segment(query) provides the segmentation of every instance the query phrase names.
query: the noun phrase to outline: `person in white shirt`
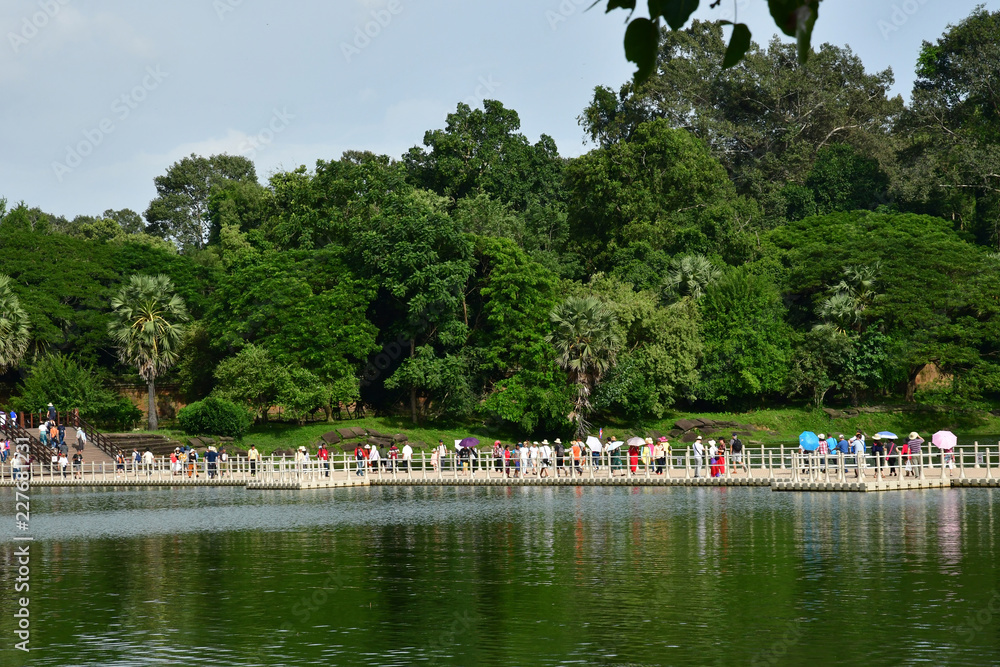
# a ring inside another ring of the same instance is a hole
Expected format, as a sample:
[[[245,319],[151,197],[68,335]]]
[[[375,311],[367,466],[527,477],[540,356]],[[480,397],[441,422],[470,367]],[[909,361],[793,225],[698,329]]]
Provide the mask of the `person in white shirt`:
[[[142,461],[143,465],[146,470],[148,476],[152,475],[152,469],[155,462],[155,457],[148,447],[142,456]]]
[[[403,446],[401,451],[402,455],[403,467],[405,471],[409,472],[410,467],[410,463],[412,459],[413,454],[413,450],[407,441]]]
[[[549,469],[551,466],[552,449],[546,440],[540,449],[541,463],[540,477],[547,477],[549,474]]]
[[[522,477],[527,475],[527,469],[529,457],[529,446],[525,445],[520,448],[520,463],[521,475]]]
[[[692,446],[695,469],[695,477],[700,477],[704,453],[704,447],[701,436],[698,436]]]
[[[529,448],[529,468],[533,474],[537,474],[539,455],[539,448],[538,444],[533,442],[533,443]],[[543,442],[547,443],[547,440]]]

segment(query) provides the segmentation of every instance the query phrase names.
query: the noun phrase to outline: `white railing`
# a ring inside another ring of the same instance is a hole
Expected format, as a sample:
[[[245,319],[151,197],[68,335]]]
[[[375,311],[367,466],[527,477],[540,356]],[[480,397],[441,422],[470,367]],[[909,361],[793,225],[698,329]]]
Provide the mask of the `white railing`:
[[[391,459],[357,461],[352,454],[331,454],[329,460],[297,461],[291,458],[268,456],[254,462],[243,456],[210,463],[203,457],[196,462],[171,463],[168,457],[155,457],[151,464],[127,460],[123,463],[85,461],[79,466],[36,462],[21,469],[38,480],[97,483],[129,480],[156,483],[185,483],[189,481],[231,483],[265,480],[272,481],[345,480],[360,476],[375,480],[388,479],[595,479],[633,478],[650,479],[688,479],[713,476],[728,479],[782,479],[820,481],[842,481],[848,478],[864,479],[979,477],[993,480],[1000,465],[1000,448],[976,444],[949,451],[932,447],[917,454],[872,455],[803,453],[792,447],[745,447],[739,462],[730,452],[713,464],[707,452],[699,460],[690,448],[676,449],[660,460],[630,459],[627,451],[616,454],[605,452],[596,458],[591,456],[552,458],[546,466],[541,459],[517,458],[498,460],[489,454],[467,459],[449,455],[434,463],[429,452],[415,452],[413,460]],[[0,476],[9,481],[13,472],[10,459],[0,463]]]

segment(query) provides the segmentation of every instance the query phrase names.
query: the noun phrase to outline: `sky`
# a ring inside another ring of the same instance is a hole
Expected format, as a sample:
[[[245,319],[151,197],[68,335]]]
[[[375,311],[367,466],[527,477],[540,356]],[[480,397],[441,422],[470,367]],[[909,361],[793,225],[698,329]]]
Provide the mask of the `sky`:
[[[617,89],[633,72],[622,50],[626,11],[603,12],[604,2],[590,10],[591,0],[175,0],[169,3],[114,0],[3,0],[0,25],[0,197],[71,218],[125,207],[143,213],[156,192],[152,180],[187,155],[241,154],[253,159],[262,182],[271,174],[338,158],[346,150],[369,150],[397,157],[422,142],[425,131],[440,128],[459,102],[480,107],[483,99],[497,99],[520,114],[523,133],[534,143],[542,133],[553,136],[562,155],[575,156],[590,150],[577,119],[599,84]],[[871,72],[891,67],[897,79],[893,92],[908,100],[916,58],[923,40],[933,41],[971,12],[977,2],[930,0],[824,0],[812,42],[850,45]],[[724,0],[715,10],[702,0],[698,18],[747,22],[757,43],[766,44],[776,31],[763,0]],[[1000,0],[983,3],[992,11],[1000,10]]]

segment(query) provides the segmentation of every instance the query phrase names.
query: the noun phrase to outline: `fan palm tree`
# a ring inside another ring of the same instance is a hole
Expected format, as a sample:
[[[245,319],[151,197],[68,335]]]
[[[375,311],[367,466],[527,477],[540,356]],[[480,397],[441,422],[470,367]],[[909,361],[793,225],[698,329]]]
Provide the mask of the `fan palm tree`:
[[[700,298],[708,286],[718,281],[722,274],[721,270],[714,265],[705,257],[701,255],[688,255],[680,257],[676,257],[671,260],[662,287],[664,296],[668,302],[676,301],[685,296],[690,296],[696,300]]]
[[[590,395],[602,376],[614,365],[617,352],[621,346],[621,338],[617,330],[617,322],[612,312],[595,297],[571,297],[554,309],[549,316],[555,330],[545,338],[556,349],[558,365],[568,372],[570,381],[576,388],[575,410],[569,417],[576,423],[577,437],[583,437],[588,429],[586,418],[591,408]]]
[[[876,261],[873,265],[844,266],[844,278],[832,288],[830,296],[819,303],[816,313],[825,321],[816,327],[833,326],[838,332],[845,333],[849,329],[859,332],[863,331],[870,309],[874,306],[881,296],[876,290],[879,281],[880,263]]]
[[[11,288],[11,280],[8,276],[0,274],[0,372],[8,370],[18,364],[27,350],[30,341],[29,318],[21,307],[18,298]]]
[[[155,430],[158,425],[155,396],[155,381],[158,376],[176,363],[183,338],[184,327],[182,323],[190,319],[184,301],[173,292],[173,285],[167,276],[133,275],[111,300],[114,319],[109,325],[109,333],[117,348],[120,361],[125,364],[136,367],[140,376],[146,381],[148,390],[148,422],[150,430]]]

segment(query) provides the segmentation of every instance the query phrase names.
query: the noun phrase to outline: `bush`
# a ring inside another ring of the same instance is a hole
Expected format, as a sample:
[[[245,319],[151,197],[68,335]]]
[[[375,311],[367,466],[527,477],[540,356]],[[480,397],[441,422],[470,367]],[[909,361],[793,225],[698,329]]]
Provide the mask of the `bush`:
[[[117,401],[105,406],[95,414],[93,418],[95,423],[98,427],[119,429],[123,431],[129,431],[135,428],[145,414],[126,397],[119,397]]]
[[[241,438],[251,425],[251,417],[245,409],[227,400],[211,397],[189,404],[178,413],[178,421],[185,432],[190,435],[207,434]]]

